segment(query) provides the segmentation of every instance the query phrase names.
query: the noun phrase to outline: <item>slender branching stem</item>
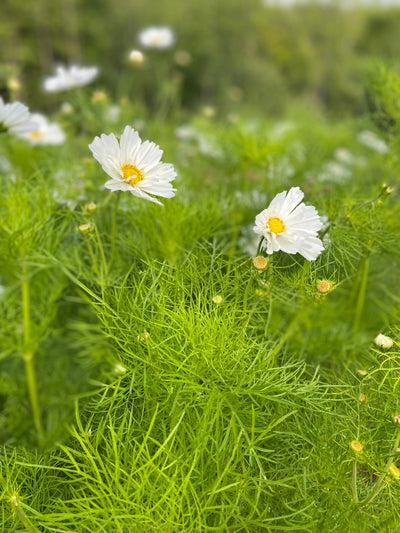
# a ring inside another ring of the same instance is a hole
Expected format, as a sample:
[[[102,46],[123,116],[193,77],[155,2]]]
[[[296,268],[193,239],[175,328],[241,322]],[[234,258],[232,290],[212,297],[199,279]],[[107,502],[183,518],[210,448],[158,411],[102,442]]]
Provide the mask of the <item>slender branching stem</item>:
[[[29,281],[25,267],[22,285],[23,322],[24,330],[24,342],[23,355],[29,395],[32,412],[35,425],[38,434],[39,440],[43,440],[43,428],[41,414],[38,397],[37,386],[34,363],[34,351],[32,347],[31,330],[30,295]]]
[[[352,490],[354,504],[359,502],[357,490],[357,461],[355,460],[353,461],[352,476]]]
[[[370,259],[369,255],[363,258],[363,262],[361,266],[361,279],[358,294],[356,305],[355,314],[353,324],[353,339],[355,338],[359,330],[360,323],[361,321],[361,317],[364,306],[367,284],[369,269],[369,265]]]
[[[111,271],[115,257],[116,241],[117,218],[120,194],[116,194],[116,199],[114,205],[113,216],[112,220],[111,241],[111,248],[110,259],[108,267],[108,271],[107,274],[109,275]]]

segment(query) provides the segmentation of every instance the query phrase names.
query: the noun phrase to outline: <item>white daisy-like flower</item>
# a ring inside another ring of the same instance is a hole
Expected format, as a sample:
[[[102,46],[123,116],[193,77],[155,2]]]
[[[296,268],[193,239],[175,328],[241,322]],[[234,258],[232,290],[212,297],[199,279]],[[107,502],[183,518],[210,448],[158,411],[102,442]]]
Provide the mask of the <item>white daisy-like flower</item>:
[[[379,137],[373,132],[369,130],[362,130],[357,136],[357,140],[369,148],[379,153],[384,154],[389,152],[389,147],[384,140]]]
[[[304,194],[299,187],[293,187],[288,191],[284,191],[276,196],[267,208],[257,215],[255,221],[254,232],[264,237],[268,254],[281,250],[290,254],[299,253],[309,261],[314,260],[324,249],[322,242],[317,235],[322,226],[321,218],[313,206],[306,206],[302,201]]]
[[[97,66],[85,67],[81,67],[77,65],[72,65],[67,67],[60,65],[56,67],[55,76],[48,77],[44,80],[43,85],[44,90],[48,92],[60,92],[89,84],[98,76],[99,70]]]
[[[152,48],[165,49],[169,48],[174,44],[175,40],[175,34],[170,27],[151,26],[144,29],[139,33],[138,38],[139,42],[143,47],[148,48]]]
[[[119,142],[114,134],[107,135],[103,134],[99,137],[95,137],[94,141],[89,146],[95,159],[101,164],[103,169],[112,179],[105,183],[105,187],[113,191],[119,190],[128,191],[140,198],[162,205],[153,195],[169,198],[173,197],[176,191],[170,183],[177,176],[172,164],[161,163],[161,159],[163,152],[159,147],[152,142],[146,141],[142,143],[138,133],[131,126],[126,126]]]
[[[25,133],[22,137],[33,145],[59,145],[64,143],[66,137],[65,133],[59,124],[54,122],[54,123],[49,122],[45,116],[39,113],[32,113],[31,116],[32,121],[36,124],[36,129],[28,133]]]
[[[28,107],[19,102],[8,103],[4,103],[3,99],[0,96],[0,133],[6,133],[15,135],[21,137],[26,133],[34,130],[36,127],[35,123],[31,120],[31,116]]]

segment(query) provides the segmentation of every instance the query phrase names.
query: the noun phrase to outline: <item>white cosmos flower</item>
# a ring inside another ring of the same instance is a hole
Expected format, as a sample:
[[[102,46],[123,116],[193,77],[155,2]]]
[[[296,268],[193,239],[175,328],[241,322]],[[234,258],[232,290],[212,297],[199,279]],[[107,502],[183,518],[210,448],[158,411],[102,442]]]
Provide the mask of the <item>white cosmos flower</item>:
[[[89,84],[98,76],[99,70],[97,66],[85,67],[81,67],[77,65],[72,65],[69,67],[65,67],[61,65],[56,67],[55,74],[54,76],[48,77],[44,80],[43,85],[44,90],[48,92],[58,92],[71,89]]]
[[[25,133],[22,137],[33,145],[59,145],[64,143],[66,137],[64,132],[59,124],[54,122],[54,123],[49,122],[45,116],[39,113],[32,113],[31,118],[36,125],[36,129],[28,133]]]
[[[357,140],[369,148],[379,153],[384,154],[389,152],[389,148],[385,141],[379,137],[374,132],[367,130],[362,130],[357,136]]]
[[[152,142],[146,141],[142,143],[138,133],[131,126],[126,126],[119,142],[114,134],[107,135],[103,134],[99,137],[95,137],[94,141],[89,146],[95,159],[101,164],[103,169],[112,179],[105,183],[105,187],[113,191],[119,190],[128,191],[136,196],[153,202],[162,205],[158,200],[150,195],[155,195],[171,199],[176,193],[170,182],[177,176],[172,164],[161,163],[161,158],[163,151]]]
[[[278,194],[270,203],[269,207],[256,216],[254,230],[258,234],[263,236],[265,240],[268,254],[281,250],[290,254],[294,254],[299,253],[308,260],[315,260],[320,253],[325,249],[317,234],[322,226],[321,218],[313,206],[306,206],[302,201],[304,194],[299,187],[294,187],[289,190]]]
[[[140,32],[138,36],[139,43],[146,48],[156,48],[163,49],[170,48],[174,44],[175,40],[175,35],[173,31],[170,27],[150,26]]]
[[[34,130],[36,127],[35,123],[31,120],[31,116],[28,107],[19,102],[8,103],[4,103],[3,99],[0,96],[0,133],[6,133],[13,134],[20,137],[26,133]]]

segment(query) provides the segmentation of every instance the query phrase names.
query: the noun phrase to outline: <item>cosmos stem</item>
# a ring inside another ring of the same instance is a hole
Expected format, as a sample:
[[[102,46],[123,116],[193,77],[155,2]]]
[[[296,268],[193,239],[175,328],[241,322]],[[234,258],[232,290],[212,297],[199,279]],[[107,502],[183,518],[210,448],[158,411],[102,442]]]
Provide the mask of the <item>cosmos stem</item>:
[[[359,503],[358,495],[357,490],[357,461],[355,460],[353,461],[352,476],[352,489],[353,499],[354,503]]]
[[[30,300],[30,295],[29,284],[26,267],[24,269],[24,275],[22,283],[23,324],[24,334],[24,340],[23,357],[25,365],[25,370],[27,381],[30,403],[34,421],[40,442],[43,438],[43,428],[37,390],[37,386],[34,362],[34,352],[32,347],[31,338]]]
[[[361,321],[361,317],[364,306],[367,284],[368,279],[370,256],[368,255],[363,258],[362,262],[360,265],[360,273],[361,277],[358,294],[356,305],[355,313],[353,323],[353,338],[354,340],[359,330],[360,323]]]
[[[118,209],[120,194],[116,194],[116,199],[114,205],[113,216],[112,220],[111,241],[111,248],[110,259],[108,267],[108,275],[110,274],[113,264],[115,258],[116,240],[117,217]]]

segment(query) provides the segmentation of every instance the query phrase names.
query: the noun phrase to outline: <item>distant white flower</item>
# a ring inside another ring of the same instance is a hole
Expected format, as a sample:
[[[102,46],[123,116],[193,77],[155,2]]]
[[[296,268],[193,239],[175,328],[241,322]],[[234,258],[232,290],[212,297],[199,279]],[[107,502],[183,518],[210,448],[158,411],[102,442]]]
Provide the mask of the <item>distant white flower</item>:
[[[131,126],[126,126],[119,142],[114,134],[107,135],[103,134],[99,137],[95,137],[94,141],[89,146],[95,159],[101,164],[103,169],[112,179],[105,183],[105,187],[113,191],[119,190],[128,191],[140,198],[162,205],[157,199],[149,195],[155,195],[171,199],[176,193],[170,182],[177,176],[172,164],[161,163],[161,157],[163,152],[157,145],[148,141],[142,142],[137,132]]]
[[[106,119],[110,122],[117,122],[119,119],[121,112],[121,108],[118,104],[113,104],[107,109],[106,114]]]
[[[170,48],[174,44],[175,40],[175,35],[173,31],[170,27],[152,26],[146,28],[139,33],[138,39],[141,45],[146,48],[154,48],[163,49]]]
[[[26,133],[35,130],[35,123],[31,120],[31,116],[28,107],[19,102],[8,103],[4,103],[3,99],[0,96],[0,133],[6,133],[15,135],[20,137]]]
[[[58,92],[71,89],[89,84],[98,76],[99,70],[97,66],[85,67],[81,67],[77,65],[72,65],[69,67],[65,67],[61,65],[56,67],[55,74],[54,76],[48,77],[44,80],[43,87],[46,92]]]
[[[197,129],[193,126],[188,124],[183,124],[185,125],[178,126],[175,130],[174,135],[179,139],[196,139],[199,133]]]
[[[31,117],[36,125],[36,129],[21,136],[33,145],[56,145],[63,144],[66,137],[65,133],[59,124],[54,122],[54,123],[49,122],[45,116],[39,113],[32,113]]]
[[[280,193],[273,199],[268,208],[257,215],[255,221],[254,232],[264,237],[267,248],[267,255],[280,250],[290,254],[294,254],[299,253],[308,260],[315,260],[320,253],[325,249],[317,234],[322,226],[321,218],[313,206],[307,206],[301,202],[304,196],[299,187],[294,187],[287,191]]]
[[[354,157],[352,153],[346,148],[342,147],[338,147],[334,152],[334,156],[339,162],[351,165],[354,161]]]
[[[318,174],[318,180],[322,182],[328,182],[343,183],[350,179],[352,175],[352,171],[341,163],[336,161],[329,161],[324,164],[322,168],[322,172]]]
[[[362,130],[357,136],[357,140],[369,148],[379,153],[384,154],[388,152],[389,148],[385,142],[385,141],[378,137],[374,132],[367,130]]]

